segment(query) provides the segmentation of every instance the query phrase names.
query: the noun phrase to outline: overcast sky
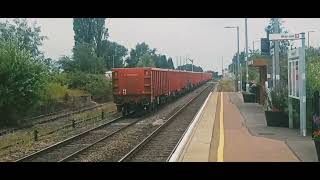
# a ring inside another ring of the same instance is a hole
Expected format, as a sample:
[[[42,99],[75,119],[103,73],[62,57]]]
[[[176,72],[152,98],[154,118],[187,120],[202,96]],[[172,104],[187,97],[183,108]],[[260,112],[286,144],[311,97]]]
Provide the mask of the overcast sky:
[[[227,19],[215,18],[175,19],[171,18],[129,18],[125,19],[121,18],[112,18],[107,20],[106,24],[109,30],[110,40],[115,41],[130,49],[140,42],[146,42],[149,46],[158,50],[158,52],[172,57],[176,67],[176,56],[188,56],[195,59],[195,64],[201,66],[206,70],[213,70],[221,72],[222,58],[223,56],[225,67],[230,63],[233,55],[236,51],[236,29],[224,29],[225,26],[240,26],[240,50],[245,49],[244,18],[225,18]],[[42,48],[46,56],[56,59],[64,55],[71,55],[71,50],[74,43],[73,37],[74,35],[72,27],[72,18],[44,18],[38,19],[31,18],[30,22],[36,21],[41,27],[42,34],[48,36],[49,39],[45,41]],[[290,19],[284,18],[284,25],[291,33],[298,33],[303,31],[316,30],[316,32],[310,33],[310,45],[317,46],[320,44],[320,19],[307,19],[303,18],[295,19]],[[266,36],[264,29],[270,19],[264,18],[248,18],[248,42],[250,50],[253,45],[253,39],[255,42],[255,49],[260,48],[260,42],[256,40]]]

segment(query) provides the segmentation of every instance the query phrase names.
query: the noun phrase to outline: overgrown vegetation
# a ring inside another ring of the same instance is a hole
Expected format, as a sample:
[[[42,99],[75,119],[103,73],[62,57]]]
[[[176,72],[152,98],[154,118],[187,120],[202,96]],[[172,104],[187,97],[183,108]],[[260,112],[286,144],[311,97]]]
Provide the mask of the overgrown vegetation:
[[[230,80],[223,80],[219,81],[219,82],[217,90],[220,92],[233,92],[235,91],[234,86],[234,81]]]
[[[0,123],[5,124],[15,124],[17,119],[24,117],[28,111],[33,107],[38,104],[41,99],[41,95],[45,89],[47,85],[48,71],[45,66],[42,62],[38,60],[33,58],[31,52],[25,49],[20,49],[16,39],[6,40],[2,39],[0,43],[0,112],[1,119]]]

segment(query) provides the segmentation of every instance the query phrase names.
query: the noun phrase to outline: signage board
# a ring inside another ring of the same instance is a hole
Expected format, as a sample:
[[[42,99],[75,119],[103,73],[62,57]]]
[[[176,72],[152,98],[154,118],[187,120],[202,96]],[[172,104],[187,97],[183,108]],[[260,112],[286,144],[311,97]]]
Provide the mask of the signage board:
[[[303,53],[303,49],[301,47],[296,49],[290,50],[288,52],[288,83],[289,97],[297,99],[299,99],[299,83],[301,76],[299,76],[299,64],[300,60],[302,57]]]
[[[261,38],[261,54],[265,55],[269,55],[270,53],[270,41],[266,38]]]
[[[270,34],[269,36],[269,40],[296,40],[300,39],[300,34]]]

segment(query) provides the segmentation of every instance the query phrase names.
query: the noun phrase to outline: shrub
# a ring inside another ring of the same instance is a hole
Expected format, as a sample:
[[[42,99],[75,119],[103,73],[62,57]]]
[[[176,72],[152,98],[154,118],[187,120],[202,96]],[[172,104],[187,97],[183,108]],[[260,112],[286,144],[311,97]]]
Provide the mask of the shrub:
[[[39,61],[34,59],[31,55],[29,51],[19,49],[16,41],[11,40],[7,41],[1,40],[0,43],[0,114],[1,118],[0,123],[5,124],[17,124],[16,120],[24,116],[27,111],[31,108],[38,103],[41,97],[41,93],[45,87],[47,82],[48,69],[46,69],[46,66]]]
[[[106,78],[105,75],[97,74],[88,74],[81,72],[78,71],[74,73],[70,73],[69,76],[70,82],[69,87],[73,89],[79,89],[84,90],[88,92],[92,95],[92,99],[98,102],[103,102],[108,101],[112,99],[112,88],[111,81]]]
[[[288,90],[284,87],[286,86],[280,85],[280,87],[276,90],[271,91],[272,105],[272,109],[275,111],[287,111],[288,105]]]

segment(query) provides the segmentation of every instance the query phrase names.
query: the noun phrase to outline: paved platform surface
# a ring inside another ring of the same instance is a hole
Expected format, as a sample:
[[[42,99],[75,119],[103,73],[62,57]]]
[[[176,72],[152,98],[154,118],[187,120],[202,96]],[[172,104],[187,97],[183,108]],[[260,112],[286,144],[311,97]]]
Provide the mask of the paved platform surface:
[[[317,156],[314,143],[310,136],[303,137],[299,135],[299,130],[295,129],[276,127],[269,127],[267,126],[263,108],[262,106],[256,103],[243,103],[243,99],[241,93],[229,93],[230,100],[239,110],[244,118],[246,126],[252,136],[263,137],[271,139],[280,140],[286,143],[287,145],[297,157],[300,161],[305,162],[318,162]]]
[[[220,161],[243,162],[296,162],[300,161],[315,162],[317,161],[316,151],[311,137],[300,137],[297,129],[267,127],[263,109],[259,104],[253,103],[244,103],[241,94],[233,92],[228,93],[226,92],[223,93],[223,103],[221,101],[219,92],[213,92],[209,98],[195,126],[192,130],[192,134],[184,147],[178,160],[184,162],[213,162]],[[221,102],[223,105],[223,111],[221,114]]]
[[[223,97],[224,99],[224,134],[225,138],[224,155],[223,161],[230,162],[284,162],[298,162],[299,160],[283,141],[271,139],[263,137],[257,137],[250,134],[247,127],[246,128],[246,123],[238,108],[231,102],[229,97],[231,93],[224,93]]]
[[[217,92],[213,92],[209,98],[202,112],[198,112],[201,113],[201,114],[195,126],[194,130],[192,130],[191,134],[190,139],[185,146],[183,151],[179,159],[180,162],[191,162],[195,161],[200,162],[208,162],[211,141],[215,118],[217,101],[218,97],[218,93]]]

